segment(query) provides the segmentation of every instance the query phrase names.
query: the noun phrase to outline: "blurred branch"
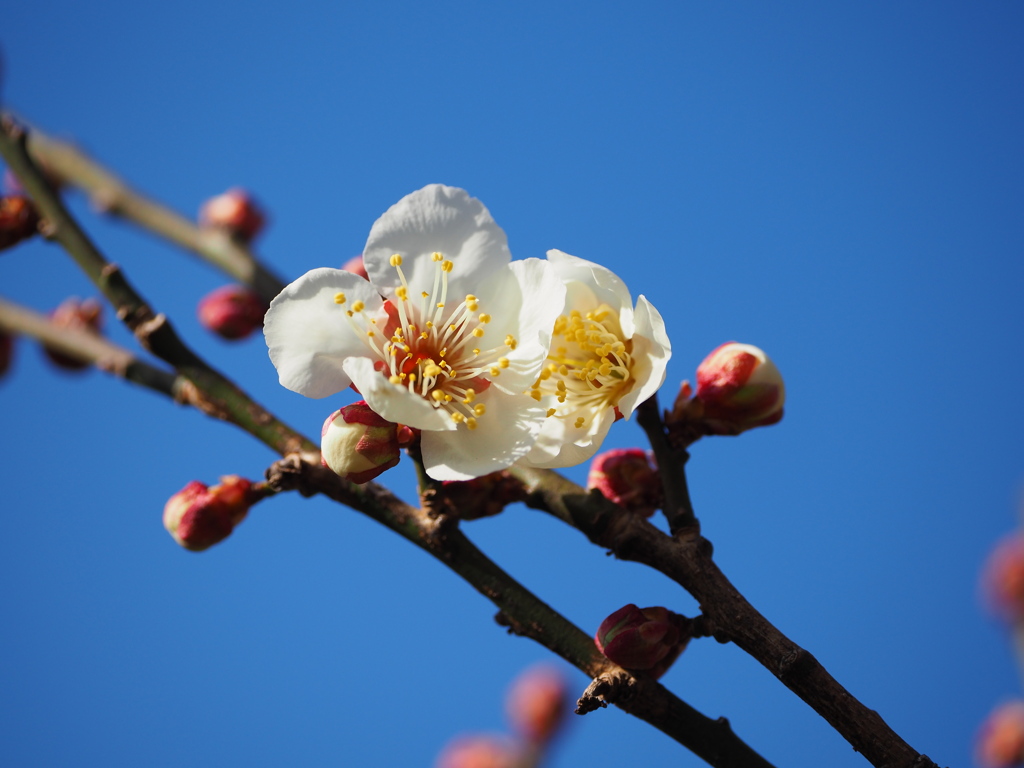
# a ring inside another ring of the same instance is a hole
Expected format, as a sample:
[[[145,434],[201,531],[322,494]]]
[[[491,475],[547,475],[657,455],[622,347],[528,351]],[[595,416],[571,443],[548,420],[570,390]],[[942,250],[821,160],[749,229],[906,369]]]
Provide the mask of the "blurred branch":
[[[305,496],[321,494],[361,512],[393,530],[455,571],[500,609],[498,620],[513,632],[536,641],[600,682],[581,705],[582,711],[590,711],[608,701],[661,730],[713,766],[724,768],[758,767],[769,768],[770,764],[736,736],[725,718],[714,720],[698,712],[652,679],[635,677],[611,662],[597,650],[592,638],[544,603],[488,558],[446,517],[431,518],[426,511],[409,506],[382,487],[376,485],[354,486],[328,469],[291,455],[269,467],[267,474],[268,484],[277,491],[296,490]]]
[[[318,456],[318,446],[278,420],[232,382],[207,364],[185,345],[163,314],[155,314],[129,283],[117,265],[108,262],[73,218],[27,152],[25,131],[6,113],[0,117],[0,153],[35,203],[44,222],[43,228],[47,236],[61,244],[112,304],[118,317],[134,334],[142,346],[170,364],[204,395],[195,404],[209,415],[234,423],[280,454],[304,451],[310,456]]]
[[[48,317],[32,310],[0,298],[0,329],[15,334],[21,334],[33,337],[46,346],[68,356],[87,362],[106,372],[169,396],[179,402],[187,402],[189,398],[188,392],[195,390],[186,379],[140,360],[129,351],[97,335],[76,329],[59,327],[50,322]]]
[[[268,304],[284,287],[283,281],[258,260],[247,247],[220,230],[201,228],[180,214],[132,189],[121,179],[71,144],[54,139],[33,128],[28,140],[28,149],[35,161],[61,181],[86,192],[96,207],[103,212],[128,220],[200,256],[239,281],[249,286]]]
[[[628,514],[597,492],[587,491],[551,470],[513,466],[509,471],[526,485],[529,495],[526,504],[549,513],[584,533],[592,542],[609,550],[621,559],[643,563],[673,579],[697,599],[704,615],[711,623],[716,640],[731,641],[751,655],[824,718],[862,755],[877,768],[936,768],[933,762],[913,749],[894,732],[874,710],[869,709],[837,682],[811,654],[796,644],[765,619],[728,580],[712,560],[712,544],[691,526],[675,536],[668,536],[642,517]],[[666,498],[666,506],[682,508],[687,502],[681,498]],[[682,464],[663,466],[658,459],[661,471],[683,473]]]

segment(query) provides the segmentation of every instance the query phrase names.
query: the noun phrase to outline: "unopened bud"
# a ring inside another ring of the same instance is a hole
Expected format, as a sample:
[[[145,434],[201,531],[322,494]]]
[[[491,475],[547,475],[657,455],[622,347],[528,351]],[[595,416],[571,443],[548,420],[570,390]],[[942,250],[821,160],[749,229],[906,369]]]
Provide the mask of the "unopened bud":
[[[50,322],[57,327],[99,335],[102,324],[102,305],[93,299],[80,300],[76,297],[71,297],[62,302],[57,308],[50,313]],[[44,346],[44,350],[49,359],[57,366],[70,371],[79,371],[89,367],[89,362],[54,350]]]
[[[455,515],[464,520],[478,519],[499,514],[507,505],[527,499],[527,492],[522,483],[506,471],[500,471],[465,481],[443,481],[442,486],[442,497]]]
[[[0,250],[12,247],[18,243],[33,236],[38,233],[39,216],[33,203],[26,197],[20,195],[0,196]]]
[[[443,749],[436,762],[436,768],[514,768],[520,764],[521,757],[520,752],[510,740],[503,737],[480,734],[457,737]]]
[[[3,331],[0,331],[0,377],[4,376],[9,369],[13,358],[14,350],[14,336]]]
[[[357,255],[349,260],[342,266],[342,270],[347,271],[360,276],[368,280],[368,274],[365,267],[362,255]]]
[[[647,452],[639,449],[614,449],[599,454],[593,459],[587,481],[588,489],[597,489],[607,498],[627,510],[648,518],[663,504],[663,488],[660,477]]]
[[[324,422],[321,433],[322,463],[341,476],[357,484],[366,483],[397,464],[400,459],[400,449],[398,437],[399,426],[384,419],[369,408],[364,400],[344,407],[334,413]]]
[[[251,241],[263,228],[265,221],[264,213],[246,191],[239,188],[233,188],[222,194],[207,200],[200,209],[199,220],[201,226],[223,230],[245,242]]]
[[[506,712],[514,730],[528,741],[535,744],[543,744],[550,740],[562,723],[568,710],[567,689],[564,677],[552,666],[540,665],[524,671],[514,682],[506,698]]]
[[[752,345],[729,342],[717,348],[698,366],[696,398],[703,404],[705,421],[721,434],[735,434],[754,427],[774,424],[782,418],[785,395],[784,383],[778,369],[762,350]]]
[[[225,339],[234,340],[245,338],[262,326],[267,307],[263,300],[249,288],[238,285],[228,285],[217,289],[206,295],[198,304],[198,317],[204,327]]]
[[[191,551],[202,551],[225,539],[246,516],[250,507],[265,495],[248,480],[234,475],[221,477],[221,484],[208,487],[199,481],[192,481],[169,499],[164,509],[163,518],[164,525],[178,544]]]
[[[1024,701],[1012,701],[1001,706],[991,713],[980,729],[976,741],[975,758],[981,768],[1011,768],[1024,765]]]
[[[986,564],[982,578],[982,589],[990,610],[1001,618],[1009,622],[1016,622],[1024,620],[1024,535],[1015,533],[1000,542],[991,554]]]
[[[606,618],[601,624],[595,636],[595,642],[599,650],[610,660],[631,671],[645,671],[656,680],[667,670],[688,644],[690,636],[687,620],[663,607],[638,608],[635,604],[628,604]]]

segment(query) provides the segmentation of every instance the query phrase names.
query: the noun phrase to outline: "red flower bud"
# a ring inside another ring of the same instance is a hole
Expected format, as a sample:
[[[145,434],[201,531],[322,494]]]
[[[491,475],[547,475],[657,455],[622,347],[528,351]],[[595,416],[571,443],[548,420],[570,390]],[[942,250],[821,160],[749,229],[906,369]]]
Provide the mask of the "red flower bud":
[[[465,520],[472,520],[499,514],[506,506],[512,503],[525,500],[527,493],[522,483],[513,477],[506,471],[501,471],[464,481],[443,481],[442,486],[442,494],[445,501],[459,518]]]
[[[16,195],[0,197],[0,250],[6,249],[38,233],[39,217],[35,207],[27,197]]]
[[[0,378],[9,370],[13,356],[14,348],[14,336],[0,330]]]
[[[359,484],[366,483],[400,461],[399,426],[384,419],[369,408],[365,401],[359,401],[335,412],[324,422],[321,433],[322,463],[341,476]]]
[[[593,459],[587,481],[587,488],[592,489],[597,488],[605,497],[629,511],[648,518],[663,504],[663,486],[657,470],[647,452],[639,449],[614,449],[599,454]]]
[[[595,636],[595,643],[600,651],[610,660],[631,671],[645,671],[655,679],[659,678],[671,665],[688,644],[691,635],[684,618],[662,607],[640,608],[633,604],[628,604],[606,618],[601,624]]]
[[[992,552],[986,564],[982,579],[982,590],[992,612],[1009,622],[1024,620],[1024,535],[1016,533],[1003,540]]]
[[[368,275],[365,268],[362,255],[357,255],[349,260],[342,266],[342,270],[347,271],[360,276],[368,280]]]
[[[238,285],[228,285],[217,289],[206,295],[198,304],[198,317],[204,327],[225,339],[236,340],[247,337],[255,330],[262,327],[267,307],[263,300],[249,288]]]
[[[696,398],[703,404],[705,420],[720,434],[735,434],[751,428],[777,423],[782,417],[785,394],[784,382],[777,368],[762,350],[751,345],[729,342],[718,347],[698,366]]]
[[[233,188],[222,194],[206,201],[200,209],[199,218],[201,226],[223,230],[245,242],[251,241],[263,228],[265,221],[265,215],[248,193],[240,188]]]
[[[507,738],[480,734],[457,737],[445,747],[436,762],[436,768],[515,768],[519,763],[520,757],[519,752]]]
[[[164,509],[163,518],[164,525],[178,544],[191,551],[202,551],[225,539],[246,516],[251,505],[263,498],[263,491],[257,490],[249,480],[232,475],[221,477],[221,484],[209,487],[199,481],[192,481],[169,499]]]
[[[975,756],[978,764],[984,768],[1011,768],[1024,765],[1024,701],[1012,701],[1001,706],[992,712],[979,731],[976,742]]]
[[[75,297],[71,297],[62,302],[57,308],[50,313],[50,322],[58,327],[87,332],[99,335],[102,323],[102,306],[95,300],[90,298],[82,301]],[[51,349],[44,346],[44,351],[54,364],[69,371],[79,371],[88,368],[91,363]]]
[[[547,665],[539,665],[523,672],[514,682],[506,698],[506,712],[514,730],[527,740],[535,744],[543,744],[550,740],[564,720],[569,708],[565,679],[557,670]]]

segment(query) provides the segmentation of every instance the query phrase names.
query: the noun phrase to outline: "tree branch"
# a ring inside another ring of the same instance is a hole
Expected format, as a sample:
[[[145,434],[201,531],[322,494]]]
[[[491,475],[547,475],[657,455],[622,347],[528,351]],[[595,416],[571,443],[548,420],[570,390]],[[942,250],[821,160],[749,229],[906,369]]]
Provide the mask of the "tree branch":
[[[87,193],[97,208],[105,213],[125,219],[164,238],[201,257],[251,288],[268,304],[284,287],[282,280],[258,260],[247,247],[221,231],[201,228],[180,214],[132,189],[128,184],[73,145],[49,137],[34,128],[28,140],[28,149],[33,158],[62,182],[81,189]]]

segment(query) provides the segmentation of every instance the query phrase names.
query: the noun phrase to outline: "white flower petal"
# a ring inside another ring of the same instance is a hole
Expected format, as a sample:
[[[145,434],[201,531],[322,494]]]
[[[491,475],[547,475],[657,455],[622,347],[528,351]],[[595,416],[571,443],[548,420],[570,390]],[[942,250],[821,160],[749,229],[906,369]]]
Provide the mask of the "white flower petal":
[[[272,301],[264,321],[264,333],[270,357],[279,374],[280,383],[287,388],[311,398],[322,398],[336,393],[349,386],[350,380],[341,367],[346,357],[368,353],[366,343],[349,323],[344,309],[361,300],[370,314],[378,312],[383,304],[380,296],[367,281],[351,273],[336,269],[320,268],[308,272],[289,285]],[[336,304],[335,297],[339,292],[346,295],[346,305]]]
[[[632,300],[630,292],[624,282],[610,270],[598,264],[570,255],[558,250],[548,250],[547,255],[548,261],[552,264],[560,278],[567,283],[579,283],[589,288],[596,299],[596,305],[606,304],[620,314],[620,322],[624,335],[628,338],[633,334],[632,317]],[[567,306],[585,311],[582,307],[567,301]],[[622,310],[627,310],[628,317],[623,317]],[[570,294],[575,286],[569,286]],[[595,307],[585,307],[590,310]]]
[[[437,480],[467,480],[507,468],[528,452],[540,429],[544,410],[527,395],[510,395],[490,386],[477,400],[487,405],[487,413],[479,418],[476,430],[468,430],[464,425],[454,432],[422,432],[421,444],[424,466],[428,475]]]
[[[547,263],[539,259],[532,258],[510,263],[506,270],[493,277],[479,292],[481,308],[491,316],[491,322],[485,326],[488,346],[502,344],[508,335],[515,338],[516,348],[507,350],[504,354],[510,364],[492,383],[509,393],[518,394],[529,388],[536,379],[548,353],[551,342],[552,328],[565,303],[565,287]]]
[[[629,418],[636,406],[646,400],[658,390],[665,380],[667,365],[671,355],[671,345],[663,318],[658,311],[642,294],[638,299],[635,314],[636,328],[633,337],[633,377],[639,384],[621,398],[618,404],[619,410],[625,418]]]
[[[467,282],[479,283],[509,262],[510,256],[504,231],[497,225],[483,204],[462,189],[433,184],[404,197],[380,217],[373,226],[363,252],[364,263],[371,281],[387,296],[391,296],[401,284],[397,270],[389,264],[393,253],[403,256],[402,267],[413,296],[432,289],[435,274],[432,253],[438,252],[455,265],[450,276],[453,289],[458,290]]]
[[[457,425],[452,421],[448,413],[436,408],[421,395],[409,391],[408,387],[392,383],[379,371],[375,369],[373,360],[363,357],[351,357],[344,362],[344,371],[349,376],[363,398],[372,410],[389,421],[409,426],[417,429],[435,431],[455,430]]]
[[[606,408],[594,419],[587,430],[574,428],[574,416],[564,417],[549,417],[543,422],[541,431],[528,454],[520,460],[523,465],[544,468],[557,468],[575,466],[591,459],[598,450],[615,420],[613,408]]]

